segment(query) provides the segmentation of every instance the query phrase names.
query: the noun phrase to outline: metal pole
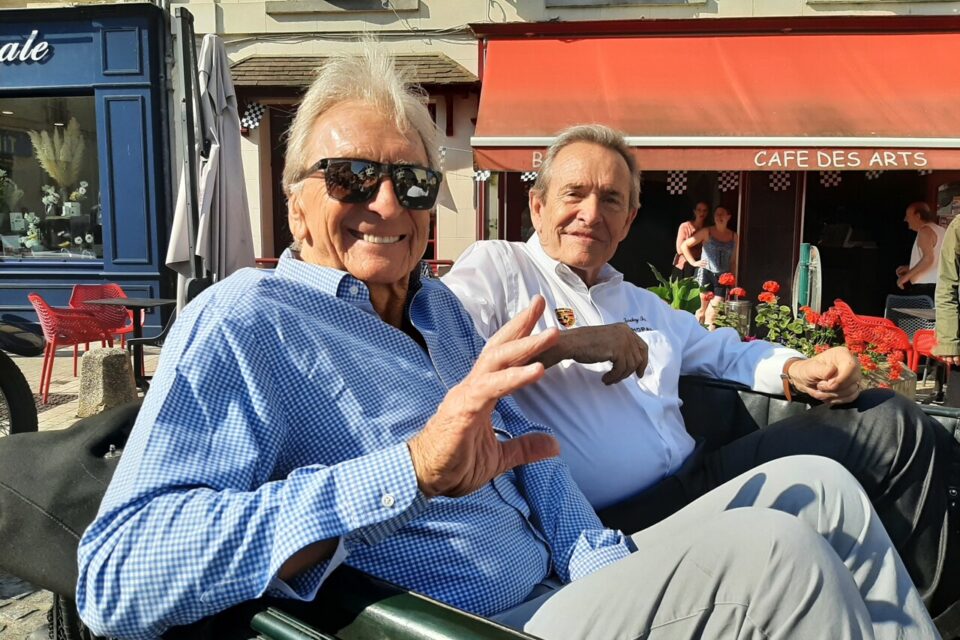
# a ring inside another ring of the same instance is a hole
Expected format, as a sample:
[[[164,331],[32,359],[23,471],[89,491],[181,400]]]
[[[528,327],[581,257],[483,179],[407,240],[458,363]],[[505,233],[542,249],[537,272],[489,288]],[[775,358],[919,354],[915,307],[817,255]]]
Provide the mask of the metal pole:
[[[805,306],[809,305],[810,295],[810,243],[800,243],[800,253],[798,269],[799,274],[798,291],[798,306]]]
[[[178,7],[175,12],[178,29],[179,68],[183,91],[183,97],[181,103],[181,125],[184,130],[185,149],[184,154],[184,175],[187,182],[186,199],[188,213],[188,242],[192,278],[200,276],[202,268],[198,263],[196,252],[196,240],[199,224],[198,181],[198,171],[196,153],[196,136],[194,83],[196,82],[197,66],[195,50],[195,39],[192,14],[184,8]]]

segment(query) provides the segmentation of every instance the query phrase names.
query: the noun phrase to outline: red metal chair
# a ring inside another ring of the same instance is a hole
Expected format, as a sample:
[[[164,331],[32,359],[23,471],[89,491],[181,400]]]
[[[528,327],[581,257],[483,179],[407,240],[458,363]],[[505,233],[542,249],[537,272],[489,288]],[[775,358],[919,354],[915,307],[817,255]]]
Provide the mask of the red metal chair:
[[[106,341],[112,346],[112,338],[94,318],[83,311],[66,308],[53,308],[38,294],[30,293],[28,297],[39,318],[46,342],[40,385],[43,405],[47,403],[57,347],[73,346],[73,376],[77,376],[78,345],[99,341],[102,347]]]
[[[126,335],[133,331],[132,312],[124,307],[116,307],[86,304],[90,300],[120,298],[128,298],[119,284],[108,283],[106,284],[80,284],[74,285],[68,305],[73,309],[81,310],[93,317],[100,326],[111,335],[119,336],[121,343],[121,347],[125,347]]]
[[[887,318],[872,316],[861,315],[854,313],[852,309],[848,304],[838,298],[834,303],[834,307],[838,312],[841,319],[841,323],[845,322],[867,327],[874,326],[884,326],[897,328],[897,325],[891,320]]]
[[[913,366],[913,346],[906,332],[888,319],[870,316],[861,316],[854,313],[852,308],[840,299],[834,301],[834,306],[840,317],[840,322],[848,342],[851,336],[858,336],[869,342],[887,344],[890,348],[902,351],[909,367],[915,372],[916,370]]]

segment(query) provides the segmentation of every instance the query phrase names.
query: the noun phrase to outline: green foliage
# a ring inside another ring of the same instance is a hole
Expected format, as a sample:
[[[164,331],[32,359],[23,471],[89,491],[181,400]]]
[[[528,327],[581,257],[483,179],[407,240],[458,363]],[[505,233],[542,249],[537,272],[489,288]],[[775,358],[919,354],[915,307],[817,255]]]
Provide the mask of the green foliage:
[[[818,322],[819,316],[812,311],[803,311],[795,318],[789,306],[780,305],[774,296],[773,302],[764,302],[758,305],[755,323],[762,338],[770,342],[775,342],[799,351],[809,358],[822,350],[844,342],[832,326],[825,326]]]
[[[660,285],[648,288],[649,290],[668,303],[673,309],[681,309],[694,314],[700,307],[700,301],[701,287],[695,278],[690,277],[678,279],[671,278],[667,280],[652,264],[648,263],[653,273]]]

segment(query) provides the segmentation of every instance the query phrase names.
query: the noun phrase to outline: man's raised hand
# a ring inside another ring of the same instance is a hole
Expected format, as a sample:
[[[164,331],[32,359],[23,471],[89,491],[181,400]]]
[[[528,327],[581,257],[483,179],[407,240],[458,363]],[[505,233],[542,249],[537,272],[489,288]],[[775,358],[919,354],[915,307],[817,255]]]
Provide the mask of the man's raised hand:
[[[451,388],[423,430],[408,442],[420,490],[429,497],[440,495],[455,497],[469,494],[499,475],[516,466],[559,455],[559,445],[553,437],[546,434],[529,434],[503,441],[498,440],[493,430],[491,414],[500,398],[540,379],[544,372],[544,365],[534,359],[558,341],[558,330],[551,329],[534,336],[529,335],[544,310],[544,298],[536,295],[530,306],[506,324],[490,338],[470,372],[459,384]]]

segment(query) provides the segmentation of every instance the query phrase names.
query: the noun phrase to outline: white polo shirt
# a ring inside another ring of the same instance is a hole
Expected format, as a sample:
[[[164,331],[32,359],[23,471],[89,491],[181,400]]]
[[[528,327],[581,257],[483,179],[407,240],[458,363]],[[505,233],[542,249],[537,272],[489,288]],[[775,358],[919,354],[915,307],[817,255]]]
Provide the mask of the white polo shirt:
[[[707,332],[690,313],[673,309],[654,294],[625,281],[622,274],[609,265],[603,267],[597,284],[588,288],[570,268],[546,255],[535,233],[526,244],[497,241],[476,242],[461,256],[443,280],[467,308],[479,333],[487,338],[526,306],[538,292],[546,298],[546,311],[533,333],[552,327],[567,328],[626,322],[648,345],[649,362],[642,378],[634,375],[614,385],[604,385],[600,377],[613,366],[609,363],[581,364],[569,359],[549,369],[542,380],[513,394],[526,416],[554,429],[561,444],[561,453],[579,486],[594,507],[599,509],[626,499],[676,471],[695,444],[683,425],[678,394],[679,375],[697,374],[736,381],[768,393],[782,393],[781,371],[786,359],[803,355],[790,349],[760,341],[742,343],[733,328]]]

